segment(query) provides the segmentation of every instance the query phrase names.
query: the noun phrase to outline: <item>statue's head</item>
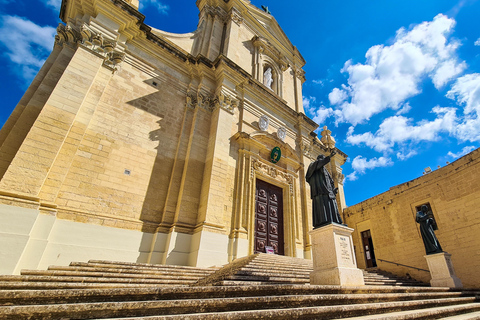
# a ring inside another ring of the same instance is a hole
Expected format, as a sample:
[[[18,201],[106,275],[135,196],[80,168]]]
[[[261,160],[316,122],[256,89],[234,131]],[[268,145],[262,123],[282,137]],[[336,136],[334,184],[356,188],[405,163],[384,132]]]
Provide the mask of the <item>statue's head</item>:
[[[326,157],[324,155],[320,154],[317,158],[317,160],[322,160]]]
[[[427,213],[428,209],[429,208],[425,205],[422,205],[421,207],[421,211],[425,213]]]

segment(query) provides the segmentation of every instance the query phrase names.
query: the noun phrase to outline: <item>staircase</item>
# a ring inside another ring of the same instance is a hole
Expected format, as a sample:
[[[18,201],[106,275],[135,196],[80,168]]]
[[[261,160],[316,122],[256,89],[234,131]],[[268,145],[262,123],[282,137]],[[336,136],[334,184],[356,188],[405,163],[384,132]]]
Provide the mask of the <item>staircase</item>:
[[[473,290],[456,291],[448,288],[433,288],[424,286],[388,285],[389,281],[383,281],[383,285],[368,285],[360,287],[314,286],[308,284],[309,273],[312,269],[311,261],[293,258],[262,254],[258,254],[237,260],[222,268],[199,268],[140,264],[100,261],[91,261],[87,263],[73,263],[68,267],[51,267],[46,271],[23,271],[21,276],[0,276],[0,319],[209,319],[436,319],[440,318],[455,319],[480,319],[480,304],[477,297],[480,293]]]
[[[10,275],[0,275],[0,290],[25,289],[47,290],[50,289],[72,289],[95,288],[143,287],[182,286],[190,285],[216,271],[219,268],[202,268],[182,266],[158,265],[134,263],[119,262],[95,260],[91,260],[87,263],[81,262],[73,262],[68,266],[51,266],[46,270],[22,270],[20,276]]]
[[[375,268],[375,269],[371,268],[373,269],[363,270],[364,276],[364,280],[366,285],[379,285],[400,286],[429,286],[429,284],[421,282],[411,278],[401,277],[395,275]]]

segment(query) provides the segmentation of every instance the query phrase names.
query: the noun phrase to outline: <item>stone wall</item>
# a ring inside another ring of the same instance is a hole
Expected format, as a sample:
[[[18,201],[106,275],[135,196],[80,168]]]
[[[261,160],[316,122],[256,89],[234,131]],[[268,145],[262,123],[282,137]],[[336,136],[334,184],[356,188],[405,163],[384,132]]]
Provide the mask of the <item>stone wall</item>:
[[[416,279],[427,282],[431,279],[429,272],[421,271],[378,260],[381,259],[421,269],[428,270],[423,243],[419,229],[419,225],[415,222],[416,208],[421,205],[428,203],[431,207],[439,229],[435,232],[444,251],[452,254],[452,260],[456,272],[465,287],[480,287],[480,279],[476,274],[480,268],[480,242],[478,238],[480,230],[480,148],[452,163],[416,179],[400,185],[393,187],[388,191],[348,208],[344,212],[345,219],[348,226],[355,229],[354,241],[359,268],[365,268],[364,250],[361,241],[361,231],[370,230],[372,237],[377,264],[380,269],[403,275],[409,274]]]

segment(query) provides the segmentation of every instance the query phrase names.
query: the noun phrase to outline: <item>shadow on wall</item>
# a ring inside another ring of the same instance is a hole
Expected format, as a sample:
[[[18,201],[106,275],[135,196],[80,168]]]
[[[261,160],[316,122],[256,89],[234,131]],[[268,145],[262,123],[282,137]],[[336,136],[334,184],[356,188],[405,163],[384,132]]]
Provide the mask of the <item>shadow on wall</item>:
[[[202,109],[186,107],[186,94],[180,94],[181,90],[171,90],[179,85],[173,80],[167,80],[163,83],[157,79],[150,79],[144,82],[156,88],[158,91],[128,102],[131,105],[152,115],[157,118],[156,125],[159,127],[149,133],[148,140],[156,142],[155,153],[148,156],[154,157],[139,218],[143,223],[142,229],[143,233],[137,262],[148,263],[188,264],[188,253],[190,249],[191,237],[197,223],[197,217],[210,125],[210,114]],[[153,159],[149,158],[150,164]]]

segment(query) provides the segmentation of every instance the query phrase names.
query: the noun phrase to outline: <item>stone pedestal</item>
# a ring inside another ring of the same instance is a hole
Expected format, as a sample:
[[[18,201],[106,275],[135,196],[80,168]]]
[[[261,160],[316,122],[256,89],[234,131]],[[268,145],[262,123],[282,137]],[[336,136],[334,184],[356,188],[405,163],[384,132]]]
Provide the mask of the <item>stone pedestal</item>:
[[[315,285],[332,285],[355,286],[360,286],[364,285],[363,272],[357,266],[353,248],[352,235],[353,229],[347,227],[343,225],[332,223],[332,224],[310,231],[312,246],[312,250],[314,270],[310,275],[310,284]]]
[[[440,253],[427,255],[425,257],[427,261],[430,272],[432,278],[430,281],[431,287],[440,287],[461,288],[463,287],[460,279],[456,276],[451,259],[451,254],[444,252]]]

